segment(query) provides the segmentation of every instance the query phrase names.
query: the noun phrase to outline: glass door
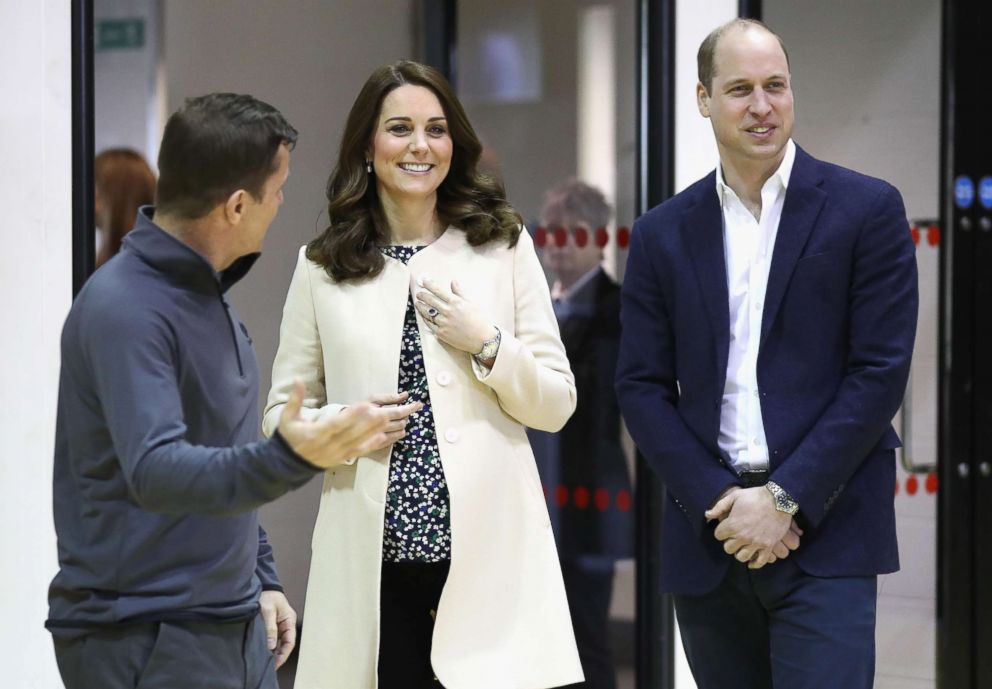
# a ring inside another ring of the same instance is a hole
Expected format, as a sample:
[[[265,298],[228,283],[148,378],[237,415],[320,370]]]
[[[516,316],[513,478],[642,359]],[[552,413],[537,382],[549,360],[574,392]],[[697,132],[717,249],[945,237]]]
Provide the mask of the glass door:
[[[637,54],[637,9],[634,0],[587,2],[579,0],[509,0],[500,4],[463,0],[457,6],[456,88],[485,146],[484,163],[505,185],[509,199],[521,213],[541,256],[578,390],[578,410],[560,433],[530,432],[554,528],[587,688],[634,688],[635,607],[634,510],[635,461],[633,448],[623,429],[612,384],[619,341],[619,290],[630,227],[635,214]]]

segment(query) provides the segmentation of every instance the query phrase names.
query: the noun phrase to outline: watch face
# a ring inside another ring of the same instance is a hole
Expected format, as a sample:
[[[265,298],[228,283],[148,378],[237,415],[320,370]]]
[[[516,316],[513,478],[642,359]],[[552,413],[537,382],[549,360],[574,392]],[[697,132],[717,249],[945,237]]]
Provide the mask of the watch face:
[[[480,359],[486,360],[491,359],[496,355],[498,343],[494,340],[490,340],[485,342],[480,352],[476,356]]]
[[[776,509],[783,512],[794,515],[798,510],[798,504],[782,489],[776,485],[769,485],[769,490],[772,492]]]
[[[482,349],[476,356],[481,359],[486,360],[494,358],[498,351],[500,340],[500,334],[497,329],[497,335],[491,340],[484,341]]]

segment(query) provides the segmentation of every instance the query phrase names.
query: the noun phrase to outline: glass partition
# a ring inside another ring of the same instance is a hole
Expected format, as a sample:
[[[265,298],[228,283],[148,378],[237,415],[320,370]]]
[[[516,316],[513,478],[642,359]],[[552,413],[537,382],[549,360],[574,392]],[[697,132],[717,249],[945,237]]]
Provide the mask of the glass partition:
[[[594,3],[575,0],[510,0],[497,4],[466,0],[458,3],[456,88],[486,148],[485,163],[504,180],[509,199],[521,213],[542,257],[566,349],[577,381],[578,410],[560,433],[530,432],[552,518],[587,688],[634,687],[634,617],[635,613],[633,449],[624,432],[612,384],[619,341],[619,285],[635,209],[636,139],[636,7],[633,0]]]

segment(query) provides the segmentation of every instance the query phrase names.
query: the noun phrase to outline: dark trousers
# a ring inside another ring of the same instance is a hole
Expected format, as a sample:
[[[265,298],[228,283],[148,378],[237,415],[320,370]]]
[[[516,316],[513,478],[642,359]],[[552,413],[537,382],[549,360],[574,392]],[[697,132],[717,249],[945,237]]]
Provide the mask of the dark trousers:
[[[380,642],[378,664],[378,689],[441,689],[441,684],[435,679],[430,658],[435,615],[449,568],[450,561],[435,563],[409,562],[383,562],[380,592]]]
[[[675,595],[675,607],[687,659],[699,689],[871,689],[874,680],[877,583],[875,576],[822,578],[805,574],[790,558],[754,571],[735,561],[721,584],[714,590],[701,596]]]
[[[273,656],[267,647],[264,623],[260,616],[249,622],[222,623],[197,621],[144,623],[96,629],[78,638],[68,639],[55,637],[56,660],[66,689],[278,689]]]
[[[561,562],[563,578],[572,622],[585,681],[568,687],[576,689],[616,689],[615,671],[609,644],[609,610],[613,587],[614,565],[612,561],[597,562],[562,558]]]

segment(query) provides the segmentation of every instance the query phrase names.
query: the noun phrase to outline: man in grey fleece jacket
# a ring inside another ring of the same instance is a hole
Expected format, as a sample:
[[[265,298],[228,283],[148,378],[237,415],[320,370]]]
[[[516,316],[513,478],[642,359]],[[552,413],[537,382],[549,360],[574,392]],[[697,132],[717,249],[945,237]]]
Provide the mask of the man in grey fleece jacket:
[[[271,548],[257,519],[256,507],[302,485],[322,470],[402,438],[408,415],[420,407],[397,396],[380,403],[359,402],[334,415],[304,419],[299,413],[304,392],[300,384],[271,440],[258,440],[258,369],[250,337],[224,295],[257,259],[263,238],[282,201],[297,132],[273,107],[245,95],[214,94],[190,100],[168,121],[160,149],[157,206],[142,209],[121,253],[92,276],[73,304],[64,328],[55,451],[54,506],[60,568],[50,587],[48,620],[63,681],[69,689],[221,689],[227,687],[277,689],[275,671],[295,645],[295,615],[279,585]]]

